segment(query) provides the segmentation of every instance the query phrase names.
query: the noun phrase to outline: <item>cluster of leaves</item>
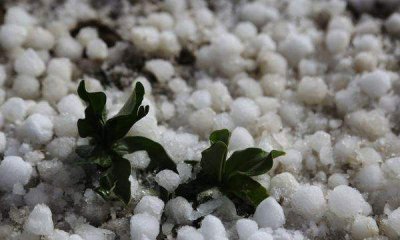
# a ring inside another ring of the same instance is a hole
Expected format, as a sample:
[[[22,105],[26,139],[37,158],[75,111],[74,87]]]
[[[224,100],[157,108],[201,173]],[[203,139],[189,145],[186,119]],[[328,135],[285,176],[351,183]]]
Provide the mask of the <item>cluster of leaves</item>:
[[[198,194],[209,189],[217,187],[222,193],[231,198],[238,198],[254,207],[255,207],[263,200],[268,197],[268,192],[261,184],[251,178],[265,173],[272,168],[274,158],[284,155],[284,152],[274,150],[269,153],[259,148],[249,148],[242,150],[233,152],[227,160],[228,147],[230,136],[230,132],[226,129],[213,131],[209,138],[211,146],[202,152],[202,157],[200,162],[201,168],[195,179],[187,183],[180,185],[176,191],[176,194],[191,199],[195,199]]]
[[[106,100],[105,94],[101,92],[87,93],[83,80],[78,87],[78,95],[87,103],[84,119],[79,119],[78,124],[79,135],[84,138],[89,137],[90,141],[88,145],[79,146],[76,151],[81,158],[85,159],[84,163],[95,164],[100,172],[99,186],[95,189],[104,199],[117,198],[128,204],[131,196],[129,177],[131,173],[131,167],[129,161],[122,156],[137,151],[146,150],[151,160],[146,170],[150,171],[168,169],[176,171],[176,165],[161,145],[147,138],[138,136],[125,136],[132,126],[149,112],[149,106],[141,106],[144,94],[144,89],[141,83],[137,83],[132,94],[118,114],[107,120],[105,108]],[[194,166],[198,165],[201,170],[197,173],[196,178],[179,186],[171,196],[182,196],[191,201],[195,201],[200,193],[210,189],[217,188],[224,194],[233,199],[238,199],[254,207],[268,196],[267,190],[259,183],[251,178],[265,173],[270,170],[273,164],[273,159],[284,154],[284,152],[274,150],[268,153],[258,148],[249,148],[232,153],[227,159],[230,133],[227,129],[221,129],[213,132],[210,136],[210,147],[203,151],[201,161],[186,161]]]
[[[96,165],[101,174],[99,181],[99,186],[95,189],[104,199],[117,198],[127,204],[129,203],[131,197],[130,184],[129,178],[131,174],[131,166],[129,161],[122,156],[136,151],[146,150],[152,159],[147,170],[164,169],[171,169],[175,168],[175,164],[169,159],[163,159],[157,158],[157,154],[164,151],[161,145],[149,139],[138,136],[125,136],[134,124],[148,114],[149,110],[149,106],[141,106],[144,94],[144,86],[138,81],[133,92],[127,101],[118,113],[107,121],[106,106],[106,95],[102,92],[87,92],[84,81],[81,81],[78,88],[78,94],[80,98],[86,102],[87,106],[85,110],[85,118],[78,120],[77,124],[80,137],[85,138],[91,138],[88,145],[78,146],[76,150],[77,155],[84,159],[81,163],[86,164],[92,164]]]

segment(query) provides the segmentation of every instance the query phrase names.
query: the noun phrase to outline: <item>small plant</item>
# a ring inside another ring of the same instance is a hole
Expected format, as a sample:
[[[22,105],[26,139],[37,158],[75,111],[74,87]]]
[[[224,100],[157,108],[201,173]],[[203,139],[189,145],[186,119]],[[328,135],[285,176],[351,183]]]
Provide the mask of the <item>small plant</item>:
[[[83,138],[91,138],[88,145],[78,146],[76,150],[77,155],[84,159],[83,164],[94,164],[100,172],[99,186],[94,190],[106,199],[117,198],[127,204],[129,203],[131,196],[130,183],[129,178],[131,174],[131,166],[129,161],[123,157],[124,154],[142,150],[146,150],[150,156],[151,160],[147,170],[165,169],[175,169],[175,163],[169,159],[159,158],[159,156],[167,155],[161,145],[147,138],[138,136],[126,137],[125,136],[133,125],[148,114],[149,110],[149,106],[141,106],[144,94],[144,86],[138,81],[133,92],[127,101],[118,113],[108,120],[105,107],[106,103],[106,95],[102,92],[87,92],[84,81],[81,81],[78,88],[78,96],[87,103],[84,119],[79,119],[77,123],[79,135]]]
[[[214,131],[209,138],[211,146],[202,152],[202,157],[200,163],[201,169],[196,178],[190,182],[180,185],[176,190],[175,194],[190,199],[196,199],[198,194],[212,188],[218,188],[222,193],[231,198],[238,198],[251,206],[255,207],[263,200],[268,197],[268,192],[261,184],[251,178],[265,173],[272,168],[274,158],[284,155],[284,152],[274,150],[269,153],[257,148],[249,148],[239,151],[235,151],[227,160],[228,147],[230,136],[230,132],[226,129]]]

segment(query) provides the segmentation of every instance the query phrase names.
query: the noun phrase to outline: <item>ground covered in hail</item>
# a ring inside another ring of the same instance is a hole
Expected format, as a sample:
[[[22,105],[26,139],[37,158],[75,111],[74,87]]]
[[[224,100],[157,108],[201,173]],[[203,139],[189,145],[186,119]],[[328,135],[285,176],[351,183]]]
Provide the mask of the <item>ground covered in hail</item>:
[[[400,90],[399,63],[400,14],[396,12],[398,1],[286,0],[229,1],[183,0],[147,1],[143,0],[2,0],[0,10],[0,240],[153,240],[157,239],[202,240],[237,239],[242,240],[361,239],[400,239],[400,181],[399,94]],[[95,169],[79,164],[75,148],[88,142],[78,135],[77,120],[84,117],[86,104],[78,97],[77,86],[83,78],[88,91],[104,91],[107,97],[106,109],[111,117],[121,108],[139,81],[145,88],[143,104],[149,105],[149,113],[129,130],[128,136],[142,136],[161,143],[178,167],[178,173],[166,170],[162,174],[144,171],[150,162],[149,153],[142,151],[124,155],[132,167],[130,180],[131,199],[128,205],[114,199],[105,200],[95,190],[99,184]],[[192,162],[200,160],[202,151],[210,146],[208,139],[210,132],[224,128],[231,131],[228,156],[235,151],[257,146],[265,151],[280,150],[287,154],[274,159],[271,171],[253,178],[270,193],[251,213],[217,190],[210,190],[198,201],[194,202],[182,197],[162,197],[160,187],[173,190],[193,177]]]

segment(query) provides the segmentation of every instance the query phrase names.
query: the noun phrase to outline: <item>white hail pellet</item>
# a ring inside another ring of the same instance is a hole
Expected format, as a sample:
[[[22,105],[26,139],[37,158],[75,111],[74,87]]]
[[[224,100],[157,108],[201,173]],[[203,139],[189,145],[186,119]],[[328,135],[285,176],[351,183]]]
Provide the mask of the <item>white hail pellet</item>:
[[[169,200],[166,204],[165,208],[165,212],[166,216],[172,220],[177,224],[181,224],[181,225],[185,224],[189,224],[191,221],[193,213],[193,209],[191,205],[185,198],[181,197],[176,197],[176,198]]]
[[[99,39],[94,39],[90,41],[89,42],[86,47],[86,52],[87,56],[91,59],[98,60],[103,60],[107,58],[108,54],[108,48],[106,44],[103,40]]]
[[[5,23],[10,24],[14,24],[26,27],[30,27],[35,24],[36,24],[37,20],[32,16],[23,8],[18,6],[14,6],[9,8],[8,9],[5,16]]]
[[[82,56],[83,50],[83,46],[76,40],[70,36],[65,36],[58,39],[55,48],[55,52],[58,57],[63,57],[68,58],[72,60],[76,60],[80,58]]]
[[[239,22],[236,26],[234,31],[235,35],[243,41],[248,41],[253,38],[257,35],[257,29],[256,27],[253,23],[249,22]]]
[[[97,29],[95,28],[90,27],[86,27],[81,29],[80,30],[77,36],[77,40],[84,46],[86,47],[90,41],[94,40],[99,38]]]
[[[46,68],[45,64],[35,51],[31,49],[27,49],[17,57],[14,64],[14,68],[16,72],[20,74],[24,74],[36,77],[41,75],[45,70]]]
[[[28,35],[26,42],[26,46],[36,49],[43,50],[48,50],[52,49],[55,43],[55,38],[51,32],[41,27],[37,27],[32,29],[31,29]]]
[[[303,78],[302,78],[298,86],[297,93],[300,99],[307,104],[318,104],[322,103],[326,96],[328,92],[328,88],[322,78],[316,77],[305,77]]]
[[[393,35],[397,35],[396,36],[400,34],[400,14],[396,12],[395,12],[388,18],[387,18],[384,25],[388,32]]]
[[[236,99],[231,103],[230,108],[231,109],[230,113],[235,123],[239,126],[247,126],[255,122],[260,115],[261,113],[259,108],[255,102],[248,98],[240,97]]]
[[[248,238],[246,239],[249,240],[273,240],[273,236],[270,234],[266,232],[262,231],[257,231]]]
[[[300,186],[294,194],[291,201],[293,207],[293,211],[299,214],[308,220],[317,220],[321,218],[325,212],[326,206],[326,201],[322,189],[318,186]]]
[[[347,48],[349,44],[350,40],[350,36],[348,32],[343,30],[330,30],[327,34],[325,42],[329,51],[333,54],[336,54],[344,52]]]
[[[198,133],[201,135],[208,136],[210,132],[211,132],[213,128],[214,118],[216,114],[211,108],[203,108],[192,113],[189,117],[189,123],[192,128],[193,129]]]
[[[52,58],[49,62],[47,70],[47,74],[50,75],[52,75],[60,77],[66,81],[71,81],[72,75],[72,65],[70,59],[66,58]]]
[[[7,141],[6,136],[4,132],[0,132],[0,153],[4,153],[4,152],[6,148]]]
[[[153,216],[146,213],[140,213],[132,216],[130,221],[131,225],[131,240],[142,240],[144,236],[145,237],[147,237],[143,239],[155,240],[157,236],[160,231],[160,226],[158,221],[156,217]]]
[[[237,127],[232,131],[231,135],[230,142],[228,147],[230,151],[242,150],[246,148],[253,147],[255,143],[253,137],[246,128],[241,127]]]
[[[379,229],[376,222],[374,218],[360,215],[359,215],[357,216],[356,216],[351,228],[351,235],[353,239],[357,240],[361,240],[376,237],[379,235]]]
[[[276,74],[280,75],[285,76],[288,68],[288,64],[286,59],[281,55],[278,53],[271,51],[262,51],[258,53],[257,62],[261,72],[264,74]]]
[[[42,85],[42,92],[43,98],[49,101],[50,102],[57,102],[62,98],[67,95],[68,91],[68,87],[66,81],[57,75],[49,75],[43,80]]]
[[[273,7],[270,7],[265,4],[261,2],[250,2],[252,3],[247,3],[243,5],[240,9],[240,17],[242,20],[249,21],[256,25],[256,26],[261,27],[268,22],[271,21],[278,19],[279,15],[279,13],[277,9]]]
[[[134,214],[146,213],[151,215],[155,217],[160,220],[164,207],[164,203],[162,200],[155,196],[144,196],[139,202],[136,206],[134,210]]]
[[[37,78],[27,75],[18,75],[15,79],[13,83],[13,87],[12,88],[14,92],[15,92],[17,96],[26,99],[34,99],[40,96],[40,83]]]
[[[34,208],[30,214],[29,214],[28,218],[25,223],[24,228],[27,231],[33,234],[38,235],[51,235],[54,229],[54,226],[52,218],[52,213],[50,209],[47,205],[43,204],[39,204],[34,207]]]
[[[253,220],[244,218],[239,220],[236,223],[236,231],[238,232],[239,238],[241,240],[245,240],[249,238],[254,232],[258,231],[258,223]]]
[[[308,56],[314,52],[314,46],[311,40],[308,36],[304,35],[296,34],[289,34],[291,35],[287,36],[285,40],[279,44],[279,50],[286,58],[286,59],[290,65],[294,67],[295,66],[304,58]]]
[[[254,99],[263,95],[263,92],[259,82],[251,78],[246,78],[248,77],[238,80],[237,84],[239,88],[239,90],[242,94],[240,95],[242,95],[249,98]]]
[[[5,65],[1,65],[0,63],[0,86],[3,86],[7,78],[7,75],[6,70],[4,66]]]
[[[268,198],[262,201],[257,207],[254,214],[254,218],[255,220],[261,228],[265,228],[268,227],[274,229],[276,229],[282,227],[285,223],[286,222],[284,213],[282,208],[279,204],[274,198],[270,197],[268,197]]]
[[[7,100],[1,107],[1,111],[5,119],[10,122],[23,121],[27,113],[28,108],[27,105],[23,99],[16,97],[12,97]]]
[[[69,114],[78,118],[83,118],[84,114],[85,108],[81,100],[77,95],[73,94],[69,94],[61,99],[57,104],[57,109],[60,114]]]
[[[329,210],[336,215],[339,219],[351,219],[359,214],[363,215],[367,215],[371,213],[371,206],[366,202],[361,194],[357,189],[345,185],[341,185],[334,188],[328,195],[328,202]]]
[[[180,180],[179,175],[174,172],[174,171],[166,169],[167,170],[163,170],[156,174],[155,179],[155,180],[160,186],[164,188],[169,192],[173,192],[178,186],[180,182]]]
[[[4,191],[11,191],[16,183],[17,184],[26,185],[29,181],[32,175],[33,169],[30,163],[24,161],[21,157],[15,156],[6,156],[0,163],[0,189]]]
[[[46,116],[41,114],[34,114],[30,116],[23,122],[23,123],[18,130],[19,135],[26,141],[33,143],[39,144],[43,144],[46,143],[52,139],[53,135],[53,124],[49,117]]]
[[[278,96],[285,90],[286,84],[287,83],[285,77],[282,76],[277,74],[265,74],[261,79],[261,85],[263,89],[265,94],[269,96]]]
[[[177,230],[177,240],[205,240],[203,236],[198,230],[193,227],[189,226],[184,226]]]
[[[203,235],[204,239],[211,240],[225,239],[226,237],[226,233],[225,228],[220,219],[212,215],[208,215],[202,220],[201,224],[201,228],[200,226],[199,232]]]
[[[388,217],[388,223],[391,228],[396,232],[399,237],[400,235],[400,208],[397,208],[397,209],[390,213]]]
[[[2,25],[0,28],[0,45],[5,49],[10,50],[21,46],[26,40],[28,35],[28,31],[25,27],[13,24],[5,24],[7,25]]]
[[[376,71],[369,73],[364,74],[361,78],[359,82],[359,85],[362,91],[366,93],[369,97],[373,98],[377,98],[382,96],[386,94],[391,88],[391,81],[390,77],[387,72],[380,70],[376,70]]]
[[[151,52],[156,50],[159,46],[160,38],[159,33],[157,29],[153,27],[133,27],[131,31],[131,38],[136,47],[146,52]]]
[[[271,180],[270,183],[269,191],[270,193],[275,199],[286,198],[290,199],[295,192],[296,192],[300,185],[296,179],[292,174],[288,172],[284,172],[274,176]]]
[[[175,72],[173,65],[169,62],[161,59],[156,59],[148,61],[147,61],[145,65],[145,69],[150,72],[153,73],[159,82],[164,83],[170,80],[173,76]]]

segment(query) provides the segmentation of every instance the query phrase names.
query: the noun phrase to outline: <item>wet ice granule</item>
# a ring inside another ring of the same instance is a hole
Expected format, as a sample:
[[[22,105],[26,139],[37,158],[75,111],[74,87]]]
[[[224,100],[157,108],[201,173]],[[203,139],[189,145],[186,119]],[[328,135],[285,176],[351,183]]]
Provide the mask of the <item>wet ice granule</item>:
[[[262,231],[257,231],[248,238],[246,239],[249,240],[272,240],[274,239],[272,235],[266,232]]]
[[[157,174],[155,178],[156,182],[161,186],[167,190],[169,192],[173,192],[178,186],[180,182],[180,180],[179,175],[174,172],[175,171],[170,170],[166,169],[168,170],[163,170],[158,173]]]
[[[225,228],[220,219],[212,215],[208,215],[202,220],[201,225],[199,232],[203,235],[204,239],[211,240],[215,240],[222,239],[226,238],[226,233]]]
[[[77,36],[77,40],[84,46],[87,46],[90,41],[99,38],[97,29],[92,27],[85,27],[81,29],[80,30]]]
[[[131,240],[142,240],[144,236],[148,238],[150,240],[155,240],[160,230],[159,222],[156,217],[153,216],[146,213],[142,213],[138,214],[135,214],[135,215],[131,217],[130,224]]]
[[[283,102],[279,111],[279,113],[283,121],[290,126],[295,127],[299,125],[300,123],[304,118],[304,107],[300,105],[288,102]]]
[[[83,46],[76,40],[73,37],[69,36],[65,36],[58,39],[55,48],[55,52],[58,57],[71,59],[74,60],[78,59],[82,56],[83,50]]]
[[[247,129],[242,127],[236,127],[232,132],[229,145],[228,147],[230,151],[242,150],[246,148],[253,147],[255,143],[254,144],[254,139]]]
[[[47,236],[47,239],[50,240],[70,240],[69,235],[68,233],[62,230],[56,229],[51,233],[51,234]]]
[[[343,30],[329,30],[326,36],[325,43],[329,51],[333,54],[338,54],[344,52],[347,48],[349,44],[350,40],[350,35],[347,31]]]
[[[21,158],[17,156],[6,156],[0,163],[0,189],[7,191],[11,191],[16,183],[17,184],[26,185],[29,181],[31,177],[33,171],[32,166]]]
[[[283,76],[285,76],[287,71],[287,64],[288,66],[287,60],[283,56],[278,53],[270,51],[262,51],[258,53],[257,62],[260,69],[261,73],[266,74],[270,74],[274,75],[275,74]]]
[[[303,77],[298,86],[297,91],[298,96],[304,103],[309,104],[318,104],[322,103],[326,96],[328,92],[328,88],[322,78],[316,77]]]
[[[98,60],[103,60],[107,58],[108,54],[108,48],[106,44],[103,40],[99,39],[95,39],[90,41],[89,41],[88,45],[87,43],[86,52],[87,56],[91,59]]]
[[[382,162],[382,158],[380,154],[373,148],[367,147],[366,147],[359,149],[357,152],[357,158],[364,166],[378,163]]]
[[[294,194],[291,201],[293,207],[293,211],[299,214],[305,218],[309,220],[317,220],[321,218],[324,214],[326,209],[326,201],[322,189],[318,186],[300,186]]]
[[[379,235],[379,229],[376,222],[373,217],[368,217],[360,215],[357,215],[352,225],[351,230],[351,235],[353,239],[357,240],[361,240],[375,237]]]
[[[63,137],[74,137],[78,136],[78,131],[76,121],[77,123],[78,118],[69,115],[63,114],[60,115],[54,118],[54,131],[56,136]]]
[[[336,106],[341,113],[346,113],[351,112],[357,110],[362,107],[366,104],[368,103],[368,97],[362,93],[360,89],[356,87],[351,86],[343,90],[336,92],[335,96],[335,100]]]
[[[285,40],[279,44],[279,52],[281,52],[285,57],[289,64],[293,67],[297,65],[300,61],[301,60],[314,52],[314,48],[313,44],[311,40],[308,36],[299,34],[289,34],[291,35],[287,36]]]
[[[67,158],[74,150],[76,146],[76,139],[69,137],[60,137],[58,138],[54,138],[46,147],[47,150],[50,155],[54,157],[58,158],[62,160]]]
[[[236,222],[236,230],[239,236],[239,239],[241,240],[245,240],[249,238],[254,232],[258,231],[258,224],[254,220],[243,218],[245,219],[241,219]]]
[[[377,98],[382,96],[386,94],[391,88],[391,80],[389,75],[387,72],[380,70],[376,70],[376,71],[369,73],[364,74],[359,81],[359,85],[362,91],[372,98]]]
[[[69,238],[69,240],[85,240],[83,239],[78,235],[76,234],[72,234]]]
[[[269,112],[260,117],[257,121],[257,128],[262,132],[267,131],[265,132],[272,133],[276,133],[278,132],[283,128],[281,119],[279,115],[273,112]]]
[[[135,207],[134,212],[136,214],[143,213],[147,213],[154,216],[158,219],[160,219],[164,208],[164,203],[162,200],[155,196],[144,196]]]
[[[213,130],[223,129],[227,129],[230,131],[231,131],[235,128],[235,124],[232,118],[229,114],[229,113],[224,112],[219,114],[218,114],[214,117]]]
[[[253,2],[251,3],[247,3],[243,5],[240,9],[240,18],[243,20],[251,22],[257,26],[260,27],[267,23],[267,22],[275,20],[279,18],[279,13],[277,9],[272,7],[267,6],[267,5],[260,2]]]
[[[294,173],[298,173],[302,168],[302,162],[303,158],[301,152],[297,151],[299,150],[292,149],[290,149],[286,151],[285,150],[286,154],[285,155],[280,157],[275,160],[280,162],[278,163],[281,163],[286,171]]]
[[[368,191],[370,192],[378,190],[383,186],[385,180],[383,171],[379,165],[380,164],[371,164],[373,165],[368,165],[361,168],[359,170],[356,175],[356,176],[355,180],[357,188],[358,188],[363,191]]]
[[[181,197],[177,197],[168,201],[165,207],[165,211],[166,215],[176,223],[179,224],[188,224],[191,222],[192,212],[193,214],[193,209],[191,205],[185,198]]]
[[[285,198],[291,198],[293,194],[298,190],[299,184],[296,179],[292,174],[288,172],[284,172],[275,176],[271,179],[269,191],[271,195],[272,196],[276,199]]]
[[[3,113],[4,118],[10,122],[23,121],[27,113],[27,106],[24,100],[18,97],[11,97],[13,98],[9,98],[2,106],[1,109],[2,115]]]
[[[354,188],[348,187],[350,186],[341,185],[336,187],[333,191],[328,194],[328,204],[329,210],[335,214],[338,218],[343,219],[349,219],[354,217],[359,214],[363,215],[367,215],[371,213],[371,207],[364,199],[360,192]]]
[[[246,126],[255,122],[260,115],[261,113],[259,108],[257,104],[252,100],[248,98],[240,97],[233,101],[230,107],[231,109],[230,113],[235,123],[239,126]]]
[[[19,47],[26,41],[28,35],[28,31],[25,27],[13,24],[7,24],[0,27],[0,45],[5,49],[11,49]]]
[[[43,144],[51,140],[51,139],[53,135],[53,124],[49,117],[41,114],[34,114],[30,116],[23,122],[23,123],[18,130],[18,132],[19,136],[23,138],[25,141],[28,141],[32,143]]]
[[[169,62],[164,60],[158,59],[152,59],[154,60],[147,61],[145,65],[145,69],[150,72],[153,73],[159,82],[164,83],[171,79],[175,72],[173,65]]]
[[[45,71],[46,67],[43,61],[35,51],[31,49],[28,49],[19,55],[18,55],[14,63],[14,68],[16,72],[20,74],[24,74],[35,77],[39,76]]]
[[[6,136],[4,133],[5,132],[0,132],[0,153],[4,153],[4,152],[6,148],[7,141]]]
[[[281,227],[285,224],[285,216],[282,208],[279,204],[274,198],[270,197],[268,197],[268,198],[264,200],[258,205],[254,214],[254,218],[255,220],[258,224],[260,228],[264,228],[269,227],[273,229],[275,229]]]
[[[54,228],[52,217],[52,213],[48,206],[43,204],[37,204],[29,215],[27,221],[25,222],[24,229],[25,230],[36,235],[49,235],[53,232]]]
[[[226,85],[221,82],[213,82],[207,86],[207,90],[208,90],[211,96],[212,102],[212,108],[216,111],[226,111],[231,103],[232,102],[232,98],[228,89]]]
[[[149,164],[151,160],[150,159],[146,151],[135,151],[137,152],[132,152],[134,153],[124,155],[124,158],[128,159],[130,162],[132,167],[138,169],[145,169]]]
[[[353,40],[353,44],[356,50],[356,51],[360,52],[365,51],[375,52],[376,53],[381,51],[382,45],[381,41],[375,36],[371,34],[366,34],[362,35],[359,35],[354,37]]]
[[[73,94],[69,94],[61,99],[57,104],[57,109],[60,114],[68,114],[78,118],[83,118],[84,114],[85,108],[80,99],[77,95]]]
[[[202,234],[196,229],[194,227],[188,226],[184,226],[178,230],[177,233],[177,240],[204,240],[204,238]]]
[[[368,112],[364,110],[360,110],[347,115],[346,116],[345,121],[351,129],[371,139],[375,139],[383,136],[390,131],[389,121],[385,116],[383,112],[379,110],[373,110]]]

